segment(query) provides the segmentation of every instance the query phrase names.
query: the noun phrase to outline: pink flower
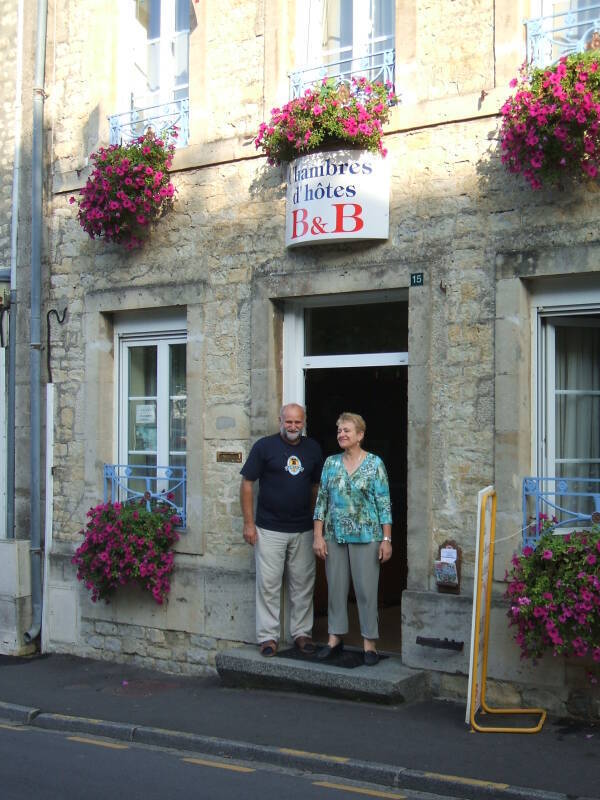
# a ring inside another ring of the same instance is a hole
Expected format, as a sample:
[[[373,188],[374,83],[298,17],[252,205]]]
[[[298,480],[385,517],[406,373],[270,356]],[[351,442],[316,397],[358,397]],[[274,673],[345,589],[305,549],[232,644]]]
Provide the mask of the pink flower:
[[[547,560],[552,560],[553,556],[553,551],[549,549],[545,549],[542,554],[542,559]]]

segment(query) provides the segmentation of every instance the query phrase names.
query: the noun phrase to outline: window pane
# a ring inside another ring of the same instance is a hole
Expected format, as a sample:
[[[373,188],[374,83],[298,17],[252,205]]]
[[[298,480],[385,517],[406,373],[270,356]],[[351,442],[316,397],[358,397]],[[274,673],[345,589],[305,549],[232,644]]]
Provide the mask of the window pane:
[[[190,23],[190,0],[176,0],[175,15],[175,29],[177,32],[182,31],[189,31]]]
[[[147,90],[152,92],[157,91],[160,87],[160,41],[148,42],[147,49],[147,61],[145,73],[146,74]]]
[[[600,403],[600,396],[582,395],[566,395],[556,394],[556,423],[557,459],[600,459],[599,437]],[[579,477],[592,477],[582,473]]]
[[[174,86],[187,86],[189,82],[189,37],[187,32],[175,35],[173,46],[174,52]]]
[[[173,451],[184,452],[186,451],[186,371],[186,345],[182,343],[170,346],[170,426],[169,449],[170,453],[169,464],[173,463],[171,456]]]
[[[594,320],[582,318],[582,325],[555,325],[556,366],[556,383],[555,410],[556,418],[556,459],[595,459],[600,457],[599,421],[600,397],[593,393],[600,391],[600,329],[585,324]]]
[[[132,492],[138,492],[142,494],[148,490],[152,492],[156,491],[156,482],[155,478],[156,472],[156,456],[139,454],[133,454],[129,456],[128,463],[132,466],[143,466],[151,468],[142,471],[142,474],[150,480],[139,478],[132,478],[127,481],[128,490]]]
[[[129,356],[129,397],[156,397],[157,391],[157,349],[155,345],[149,346],[134,346],[128,348]]]
[[[183,505],[183,486],[175,487],[180,477],[176,475],[175,479],[169,482],[168,491],[173,494],[172,500],[180,509]],[[170,465],[184,467],[186,466],[186,457],[183,455],[175,455],[170,457]]]
[[[157,447],[157,404],[156,400],[129,400],[129,421],[128,444],[129,454],[132,451],[148,451],[156,453]],[[132,463],[130,459],[128,463]]]
[[[170,454],[173,451],[186,451],[186,398],[182,399],[171,399],[170,404]]]
[[[363,353],[406,352],[408,348],[408,304],[404,302],[397,302],[305,309],[305,352],[307,356]]]
[[[556,476],[574,479],[600,478],[600,463],[596,463],[600,456],[600,373],[600,330],[597,326],[597,317],[581,317],[579,323],[555,324],[555,440]],[[558,504],[572,511],[589,515],[594,509],[593,498],[572,497],[557,497]],[[571,484],[571,491],[585,492],[595,488],[580,482]]]
[[[136,0],[136,18],[141,25],[146,29],[148,40],[160,37],[161,15],[161,0]]]
[[[395,39],[395,0],[379,0],[372,3],[373,9],[372,15],[373,33],[373,38],[380,41],[376,42],[373,48],[375,52],[393,48]]]
[[[169,392],[171,396],[176,395],[186,395],[186,344],[182,343],[170,346],[170,387]]]
[[[352,45],[353,15],[352,0],[325,0],[323,16],[323,21],[322,42],[323,50],[338,50]]]

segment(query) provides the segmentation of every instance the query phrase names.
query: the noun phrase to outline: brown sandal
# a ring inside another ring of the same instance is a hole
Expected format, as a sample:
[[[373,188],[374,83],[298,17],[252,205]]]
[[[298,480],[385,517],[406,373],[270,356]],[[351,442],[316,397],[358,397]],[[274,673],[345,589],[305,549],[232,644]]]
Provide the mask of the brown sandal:
[[[270,640],[264,642],[260,644],[260,652],[262,656],[267,657],[272,657],[276,655],[277,649],[277,644],[274,640]]]
[[[316,648],[313,642],[309,636],[300,636],[295,639],[295,645],[298,650],[303,654],[308,655],[312,655],[316,653]]]

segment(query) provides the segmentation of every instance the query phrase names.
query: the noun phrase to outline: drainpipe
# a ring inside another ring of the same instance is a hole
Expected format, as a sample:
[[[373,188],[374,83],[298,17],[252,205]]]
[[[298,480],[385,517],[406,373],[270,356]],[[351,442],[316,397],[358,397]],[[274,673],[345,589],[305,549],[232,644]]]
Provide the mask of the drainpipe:
[[[47,0],[38,0],[36,51],[33,93],[32,197],[31,270],[30,370],[30,504],[30,544],[31,564],[32,626],[24,635],[25,642],[30,643],[38,637],[41,629],[42,607],[41,542],[41,474],[41,259],[43,172],[43,125],[47,14]]]
[[[16,274],[19,216],[22,114],[23,36],[23,23],[24,17],[23,0],[18,1],[15,107],[14,150],[11,218],[10,301],[9,308],[9,364],[8,387],[6,492],[7,507],[6,524],[6,536],[10,539],[15,538],[15,446],[16,406],[16,351],[17,329],[17,287]]]

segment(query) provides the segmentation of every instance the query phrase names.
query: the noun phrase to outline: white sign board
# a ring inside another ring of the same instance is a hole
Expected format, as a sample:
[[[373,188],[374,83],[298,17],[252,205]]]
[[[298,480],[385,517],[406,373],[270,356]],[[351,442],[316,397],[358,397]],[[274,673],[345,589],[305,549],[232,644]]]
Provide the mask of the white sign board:
[[[154,424],[156,421],[156,406],[153,404],[141,404],[136,407],[136,424]]]
[[[476,692],[475,705],[475,713],[480,708],[483,671],[484,632],[487,603],[487,593],[491,591],[492,577],[489,573],[489,565],[492,515],[491,507],[494,487],[489,486],[478,492],[477,513],[477,527],[474,580],[471,635],[469,665],[469,676],[467,698],[466,721],[468,725],[470,720],[472,693]],[[486,502],[485,529],[481,531],[481,514],[484,497]],[[477,653],[475,649],[476,630],[478,643]],[[483,548],[483,554],[480,571],[480,553]],[[477,602],[479,593],[479,606]]]
[[[367,151],[346,149],[333,151],[312,153],[292,161],[288,168],[286,207],[286,247],[335,241],[344,242],[369,239],[387,239],[389,234],[389,212],[390,172],[388,160],[378,154]]]

